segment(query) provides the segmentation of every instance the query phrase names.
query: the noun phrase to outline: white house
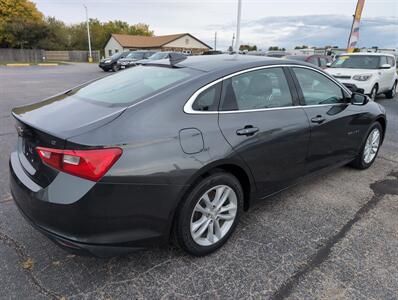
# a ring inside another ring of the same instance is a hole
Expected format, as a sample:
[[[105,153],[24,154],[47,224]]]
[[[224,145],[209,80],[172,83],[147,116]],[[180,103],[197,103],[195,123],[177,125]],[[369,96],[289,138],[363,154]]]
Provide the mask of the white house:
[[[213,48],[188,33],[183,33],[181,34],[159,36],[142,36],[118,34],[112,34],[105,47],[105,56],[108,57],[116,53],[131,50],[140,50],[145,49],[145,50],[168,51],[177,51],[175,52],[189,51],[193,54],[200,54]]]

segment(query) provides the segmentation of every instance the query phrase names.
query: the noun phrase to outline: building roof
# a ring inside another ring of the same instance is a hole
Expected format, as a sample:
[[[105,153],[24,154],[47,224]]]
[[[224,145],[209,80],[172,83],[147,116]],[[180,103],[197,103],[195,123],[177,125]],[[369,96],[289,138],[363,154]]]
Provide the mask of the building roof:
[[[182,33],[178,34],[158,36],[141,36],[135,35],[115,34],[111,34],[121,46],[127,48],[152,48],[161,47],[184,36],[188,35],[194,39],[201,43],[205,46],[211,49],[211,47],[194,37],[188,33]]]

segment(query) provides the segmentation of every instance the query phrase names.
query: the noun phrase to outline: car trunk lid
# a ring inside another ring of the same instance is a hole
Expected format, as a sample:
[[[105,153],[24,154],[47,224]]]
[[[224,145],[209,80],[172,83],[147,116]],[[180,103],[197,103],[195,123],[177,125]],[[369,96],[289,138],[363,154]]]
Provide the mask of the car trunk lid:
[[[12,113],[16,120],[16,127],[18,134],[18,153],[19,159],[24,169],[30,178],[42,187],[48,186],[58,173],[58,171],[44,164],[41,160],[36,150],[37,146],[60,149],[64,149],[68,138],[81,134],[102,126],[118,117],[125,109],[121,107],[112,107],[95,104],[62,94],[41,102],[13,109]]]

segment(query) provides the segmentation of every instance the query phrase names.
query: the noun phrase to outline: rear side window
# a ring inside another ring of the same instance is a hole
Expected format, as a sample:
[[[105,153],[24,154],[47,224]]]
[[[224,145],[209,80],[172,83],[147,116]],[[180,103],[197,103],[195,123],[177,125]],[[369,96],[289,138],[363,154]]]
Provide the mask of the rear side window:
[[[344,95],[342,89],[338,85],[328,78],[318,72],[309,69],[301,68],[292,68],[296,76],[303,94],[305,102],[308,105],[328,104],[341,103],[345,101]]]
[[[128,105],[150,96],[159,92],[178,83],[188,79],[198,72],[192,69],[184,68],[177,69],[165,67],[145,66],[138,66],[98,80],[79,89],[69,93],[81,99],[108,105]]]
[[[281,107],[292,106],[292,98],[288,84],[282,68],[268,68],[249,72],[235,76],[224,81],[223,86],[221,105],[221,111],[242,110],[250,110]]]
[[[218,109],[219,100],[221,91],[221,82],[212,86],[205,90],[197,96],[195,101],[192,106],[192,109],[198,111],[217,111]]]

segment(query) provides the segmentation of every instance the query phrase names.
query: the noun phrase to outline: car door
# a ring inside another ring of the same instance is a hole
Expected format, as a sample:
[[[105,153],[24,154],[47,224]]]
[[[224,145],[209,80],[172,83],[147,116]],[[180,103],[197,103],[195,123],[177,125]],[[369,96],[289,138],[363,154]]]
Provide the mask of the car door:
[[[343,90],[335,81],[322,72],[311,68],[297,66],[291,68],[299,93],[301,102],[310,122],[311,135],[307,159],[309,172],[315,171],[339,162],[342,162],[354,158],[360,146],[361,140],[368,123],[366,114],[360,106],[351,105],[348,92]]]
[[[219,120],[219,125],[224,137],[250,168],[255,179],[259,194],[265,196],[281,189],[305,173],[305,162],[309,138],[309,122],[303,109],[297,105],[297,96],[290,89],[295,87],[292,82],[288,82],[289,74],[281,67],[265,67],[257,70],[247,71],[224,80],[220,105]]]
[[[388,64],[387,57],[385,56],[381,56],[380,59],[379,68],[380,68],[378,72],[380,80],[379,81],[379,92],[383,92],[388,90],[392,87],[390,87],[390,82],[392,78],[391,73],[392,72],[388,72],[392,69],[382,69],[381,67],[386,64]]]
[[[386,73],[387,78],[386,83],[386,89],[387,91],[391,89],[394,83],[396,74],[395,76],[396,71],[395,62],[393,57],[387,56],[386,58],[387,62],[391,67],[391,68],[382,70]]]

